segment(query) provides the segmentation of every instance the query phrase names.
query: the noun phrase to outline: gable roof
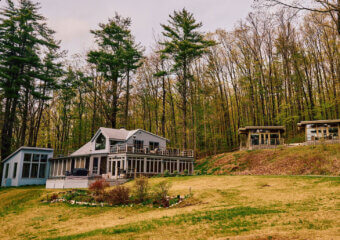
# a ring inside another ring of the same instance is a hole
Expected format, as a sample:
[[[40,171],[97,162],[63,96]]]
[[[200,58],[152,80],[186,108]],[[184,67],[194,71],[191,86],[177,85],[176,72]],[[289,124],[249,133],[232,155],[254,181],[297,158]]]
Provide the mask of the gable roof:
[[[239,128],[239,133],[243,133],[248,130],[276,130],[285,131],[285,127],[283,126],[246,126],[243,128]]]
[[[91,140],[92,143],[101,132],[106,138],[124,141],[128,140],[131,137],[136,133],[139,131],[141,131],[152,135],[165,140],[168,141],[170,140],[152,133],[141,129],[131,130],[127,130],[123,128],[119,129],[108,128],[100,127],[96,133]]]
[[[69,155],[72,156],[83,156],[90,155],[92,152],[92,143],[98,136],[98,135],[102,133],[106,138],[116,140],[122,141],[126,141],[130,138],[136,133],[140,131],[141,131],[165,140],[165,141],[169,141],[169,140],[165,138],[152,133],[141,129],[131,130],[127,130],[123,128],[119,129],[100,127],[96,133],[94,135],[90,141],[77,150],[71,154]]]
[[[30,147],[22,146],[20,147],[15,151],[8,156],[4,159],[1,161],[4,162],[8,160],[14,156],[22,150],[31,150],[44,151],[48,151],[53,152],[53,149],[49,148],[44,148],[34,147]]]
[[[83,156],[91,154],[92,150],[91,152],[91,141],[87,143],[71,154],[69,155],[72,156]]]

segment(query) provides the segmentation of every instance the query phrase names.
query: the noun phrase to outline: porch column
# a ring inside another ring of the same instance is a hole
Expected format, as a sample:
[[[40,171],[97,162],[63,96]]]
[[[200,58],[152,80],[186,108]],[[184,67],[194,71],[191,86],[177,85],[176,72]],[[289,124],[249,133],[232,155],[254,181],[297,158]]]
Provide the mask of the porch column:
[[[99,176],[100,172],[101,160],[101,156],[99,156],[98,159],[98,166],[97,173]]]
[[[144,173],[148,172],[145,170],[147,170],[146,165],[147,167],[147,159],[148,158],[144,157],[144,166],[143,173]]]
[[[125,154],[124,163],[125,161],[124,165],[124,169],[127,173],[128,167],[128,162],[127,157]]]
[[[179,173],[180,171],[179,172],[180,167],[180,162],[178,158],[177,161],[177,169],[176,169]]]
[[[115,179],[119,178],[118,177],[118,167],[117,169],[118,165],[118,161],[114,161],[115,165]]]
[[[90,156],[89,165],[89,175],[92,175],[93,173],[93,156]]]
[[[161,161],[161,174],[165,173],[164,172],[164,158],[162,158]]]

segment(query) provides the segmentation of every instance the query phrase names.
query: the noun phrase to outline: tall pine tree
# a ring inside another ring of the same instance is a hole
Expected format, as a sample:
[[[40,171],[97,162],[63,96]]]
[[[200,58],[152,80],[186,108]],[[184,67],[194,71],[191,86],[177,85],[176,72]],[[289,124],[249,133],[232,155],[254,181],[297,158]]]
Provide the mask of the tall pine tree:
[[[204,40],[204,34],[198,31],[202,26],[202,22],[197,22],[192,13],[188,12],[185,8],[180,11],[174,11],[173,15],[169,15],[170,19],[168,25],[162,24],[163,30],[163,34],[166,40],[160,44],[164,46],[164,48],[161,52],[166,56],[173,60],[173,66],[172,70],[177,73],[178,77],[177,85],[181,98],[182,103],[181,106],[183,117],[183,147],[187,149],[187,113],[188,89],[189,81],[193,79],[190,70],[191,65],[194,60],[200,58],[205,53],[206,53],[209,47],[215,45],[215,41]]]

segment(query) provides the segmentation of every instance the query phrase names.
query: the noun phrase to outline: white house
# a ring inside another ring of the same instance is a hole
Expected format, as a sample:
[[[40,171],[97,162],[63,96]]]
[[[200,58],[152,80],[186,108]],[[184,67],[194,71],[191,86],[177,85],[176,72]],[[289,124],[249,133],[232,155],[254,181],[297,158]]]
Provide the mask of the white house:
[[[167,148],[167,139],[141,129],[132,130],[104,128],[102,126],[96,133],[90,141],[69,156],[56,158],[50,160],[50,174],[46,184],[46,188],[65,188],[69,186],[76,187],[86,187],[91,179],[99,177],[109,180],[125,179],[133,177],[137,175],[152,175],[161,174],[168,170],[169,173],[180,172],[184,172],[193,173],[193,168],[194,154],[192,150],[187,150],[171,149]],[[77,184],[68,185],[68,182],[75,178],[66,176],[66,172],[72,172],[74,168],[86,168],[88,171],[87,182],[79,182],[79,178],[76,179]]]
[[[48,158],[49,159],[53,157],[53,149],[46,148],[26,147],[21,147],[2,161],[3,165],[2,186],[11,186],[34,185],[41,185],[45,184],[48,176],[49,164]]]

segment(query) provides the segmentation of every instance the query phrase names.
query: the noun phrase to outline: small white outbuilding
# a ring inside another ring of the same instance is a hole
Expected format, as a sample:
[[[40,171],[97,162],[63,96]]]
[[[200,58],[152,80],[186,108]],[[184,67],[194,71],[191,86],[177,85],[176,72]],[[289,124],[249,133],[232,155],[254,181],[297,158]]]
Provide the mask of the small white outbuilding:
[[[48,177],[49,171],[49,163],[48,159],[53,158],[53,149],[48,148],[26,147],[22,146],[2,161],[3,167],[3,172],[1,184],[4,187],[16,186],[31,185],[41,185],[45,184]]]

